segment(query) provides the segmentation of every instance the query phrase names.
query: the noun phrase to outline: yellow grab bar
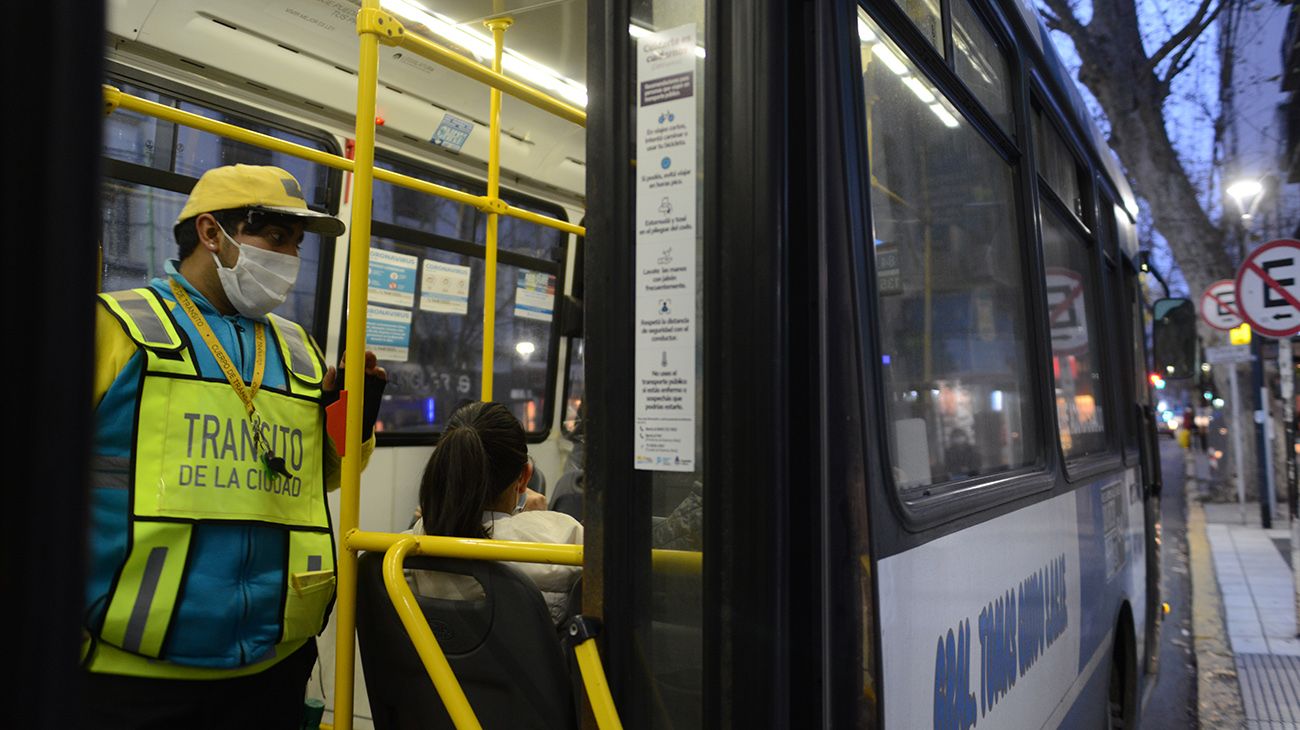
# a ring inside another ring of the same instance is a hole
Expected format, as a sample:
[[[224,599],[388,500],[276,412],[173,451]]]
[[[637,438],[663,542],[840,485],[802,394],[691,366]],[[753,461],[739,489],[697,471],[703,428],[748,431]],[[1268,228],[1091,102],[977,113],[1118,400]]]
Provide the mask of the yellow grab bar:
[[[598,726],[602,730],[622,730],[621,722],[608,685],[593,634],[584,631],[588,621],[581,617],[577,617],[569,623],[570,638],[576,641],[573,648],[590,704]]]
[[[412,51],[424,58],[444,66],[460,74],[580,126],[586,126],[585,111],[514,80],[502,74],[499,62],[491,69],[418,35],[407,33],[395,17],[385,12],[377,10],[373,12],[362,10],[358,16],[358,28],[376,34],[382,43]],[[486,20],[489,27],[500,18]]]
[[[383,577],[388,594],[457,730],[482,729],[463,691],[416,601],[403,573],[403,563],[406,557],[418,544],[415,537],[407,536],[392,545],[386,552],[383,563]]]
[[[455,558],[581,566],[585,563],[583,545],[536,543],[486,539],[373,532],[356,529],[345,533],[342,545],[351,551],[385,551],[401,539],[415,538],[419,547],[415,554]],[[680,575],[697,575],[702,571],[703,553],[695,551],[653,549],[652,554],[652,566],[656,572]]]
[[[125,93],[110,85],[103,85],[106,111],[127,110],[189,127],[347,172],[355,172],[355,164],[353,160],[273,137]],[[521,209],[488,197],[475,195],[384,169],[376,168],[372,172],[375,179],[470,206],[484,212],[493,212],[580,236],[586,236],[584,227]]]

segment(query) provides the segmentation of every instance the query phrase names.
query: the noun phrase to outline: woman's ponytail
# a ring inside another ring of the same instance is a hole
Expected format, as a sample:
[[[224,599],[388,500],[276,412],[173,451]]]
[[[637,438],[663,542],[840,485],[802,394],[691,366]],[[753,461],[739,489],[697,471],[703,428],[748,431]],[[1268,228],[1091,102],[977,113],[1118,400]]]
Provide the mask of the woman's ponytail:
[[[421,481],[420,500],[425,534],[464,537],[488,537],[482,523],[482,512],[492,504],[519,478],[527,461],[527,448],[522,425],[502,404],[494,402],[472,402],[455,411],[427,465]]]

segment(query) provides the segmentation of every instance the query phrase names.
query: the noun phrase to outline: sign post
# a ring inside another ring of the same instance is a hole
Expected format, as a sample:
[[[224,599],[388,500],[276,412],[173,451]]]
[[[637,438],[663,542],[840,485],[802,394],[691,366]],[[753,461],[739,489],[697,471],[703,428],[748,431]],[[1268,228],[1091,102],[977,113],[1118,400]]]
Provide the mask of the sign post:
[[[1236,474],[1236,484],[1239,501],[1239,510],[1242,523],[1246,524],[1245,491],[1244,483],[1242,431],[1240,413],[1240,394],[1236,364],[1250,362],[1253,357],[1249,347],[1239,346],[1206,347],[1206,362],[1215,365],[1227,365],[1229,372],[1233,423],[1237,425],[1233,429],[1233,458]]]
[[[1297,493],[1294,436],[1294,366],[1290,338],[1300,331],[1300,242],[1292,239],[1277,239],[1261,245],[1246,257],[1236,275],[1236,301],[1242,317],[1260,334],[1279,339],[1278,365],[1284,402],[1283,413],[1287,435],[1286,451],[1289,513],[1297,622],[1300,630],[1300,558],[1300,521],[1297,514]]]

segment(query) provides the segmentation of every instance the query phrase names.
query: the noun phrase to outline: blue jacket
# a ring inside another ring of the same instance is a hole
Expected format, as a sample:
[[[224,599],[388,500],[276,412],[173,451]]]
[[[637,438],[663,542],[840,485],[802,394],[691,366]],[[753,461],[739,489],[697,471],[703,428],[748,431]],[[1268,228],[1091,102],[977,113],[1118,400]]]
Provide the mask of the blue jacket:
[[[286,544],[283,531],[272,526],[199,524],[194,531],[186,577],[164,649],[167,661],[189,667],[233,670],[271,658],[279,638],[285,585]],[[130,457],[135,440],[135,412],[143,375],[144,357],[116,319],[101,305],[97,315],[94,455],[101,464]],[[104,617],[115,576],[126,558],[129,535],[130,492],[96,471],[90,499],[90,556],[85,607],[85,626],[96,635]],[[224,316],[179,274],[174,261],[168,263],[166,273],[184,286],[246,382],[252,379],[255,357],[253,321],[240,315]],[[167,304],[180,328],[194,345],[201,373],[224,381],[223,373],[192,323],[175,301],[168,279],[157,278],[149,285]],[[278,348],[269,346],[266,353],[264,387],[286,389],[285,372]],[[325,470],[327,490],[338,487],[339,459],[331,442],[326,438]],[[363,460],[373,446],[373,440],[363,450]]]

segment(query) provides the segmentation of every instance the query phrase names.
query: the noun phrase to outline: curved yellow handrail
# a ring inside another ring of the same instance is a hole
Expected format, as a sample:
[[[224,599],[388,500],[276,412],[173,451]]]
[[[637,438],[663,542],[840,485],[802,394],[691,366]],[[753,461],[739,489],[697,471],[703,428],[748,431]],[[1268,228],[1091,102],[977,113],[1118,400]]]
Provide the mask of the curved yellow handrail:
[[[403,561],[418,545],[415,537],[407,536],[395,542],[386,552],[383,562],[383,577],[387,592],[457,730],[482,730],[480,725],[463,691],[416,601],[413,593],[407,584],[403,570]]]

